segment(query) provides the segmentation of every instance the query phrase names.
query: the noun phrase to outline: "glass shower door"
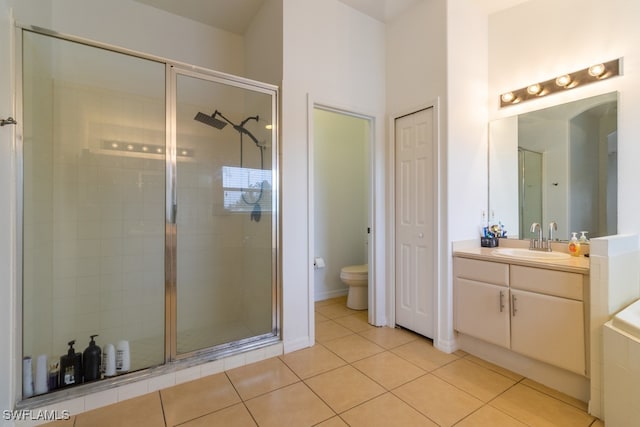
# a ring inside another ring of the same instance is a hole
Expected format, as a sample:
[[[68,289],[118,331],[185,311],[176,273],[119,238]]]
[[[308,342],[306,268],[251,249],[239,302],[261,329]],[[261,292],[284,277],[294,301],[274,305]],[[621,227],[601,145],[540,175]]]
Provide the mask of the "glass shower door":
[[[275,335],[275,236],[276,200],[273,190],[275,173],[273,148],[275,97],[273,92],[241,83],[175,69],[175,123],[174,127],[175,149],[175,192],[174,196],[176,264],[174,274],[176,332],[173,338],[176,350],[175,357],[200,351],[244,345],[269,335]]]
[[[75,350],[81,353],[89,344],[91,335],[98,335],[95,341],[101,348],[127,341],[130,349],[129,372],[165,363],[164,316],[164,247],[165,145],[166,141],[165,64],[29,31],[22,31],[22,40],[22,177],[22,356],[43,362],[44,368],[56,373],[63,355],[67,355],[68,343],[75,340]],[[54,391],[61,384],[53,384],[33,392]],[[81,383],[83,378],[74,378],[75,384]]]

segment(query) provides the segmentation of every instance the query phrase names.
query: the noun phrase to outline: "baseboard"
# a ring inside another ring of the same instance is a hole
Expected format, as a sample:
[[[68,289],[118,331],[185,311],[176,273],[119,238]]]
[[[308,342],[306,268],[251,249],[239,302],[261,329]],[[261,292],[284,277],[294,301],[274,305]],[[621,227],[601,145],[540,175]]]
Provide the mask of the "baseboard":
[[[308,336],[289,341],[284,340],[283,345],[285,354],[313,346],[313,342],[311,340]]]
[[[334,298],[340,297],[348,294],[348,289],[338,289],[336,290],[330,290],[316,293],[314,296],[314,301],[321,301],[329,299]]]

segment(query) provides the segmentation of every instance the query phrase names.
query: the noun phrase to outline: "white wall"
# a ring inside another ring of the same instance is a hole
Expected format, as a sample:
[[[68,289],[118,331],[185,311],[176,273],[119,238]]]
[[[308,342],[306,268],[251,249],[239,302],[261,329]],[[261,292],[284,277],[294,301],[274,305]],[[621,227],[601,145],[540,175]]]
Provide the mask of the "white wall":
[[[550,0],[532,0],[518,6],[489,16],[489,112],[490,120],[609,92],[619,91],[618,116],[619,154],[618,233],[637,233],[640,229],[640,200],[637,196],[637,184],[640,180],[640,169],[636,168],[640,157],[640,145],[635,142],[640,132],[640,123],[636,118],[640,112],[640,85],[637,80],[640,67],[640,45],[636,42],[640,36],[637,19],[640,14],[640,2],[625,0],[614,0],[604,3],[593,0],[568,0],[561,2]],[[498,94],[535,82],[547,80],[561,74],[578,70],[599,62],[611,60],[623,56],[623,76],[508,108],[498,109]]]
[[[385,181],[383,136],[385,65],[383,24],[358,12],[335,0],[284,0],[282,116],[282,242],[283,254],[282,271],[283,288],[284,344],[287,351],[309,346],[313,339],[313,289],[309,289],[313,255],[309,250],[308,168],[308,127],[309,121],[308,94],[314,102],[368,114],[375,117],[375,140],[376,178],[377,198],[375,202],[379,211],[384,206],[383,187]],[[378,215],[372,229],[375,246],[376,267],[384,277],[384,234],[383,215]],[[379,293],[384,296],[384,287]]]
[[[323,257],[326,267],[315,271],[314,299],[317,301],[346,294],[348,288],[340,280],[340,272],[342,267],[367,263],[367,243],[369,176],[368,164],[369,122],[361,118],[319,109],[314,109],[314,244],[315,248],[314,257]]]
[[[438,326],[439,346],[444,349],[454,349],[451,259],[452,255],[451,241],[477,239],[482,210],[486,210],[488,197],[487,142],[488,128],[486,104],[487,100],[487,14],[471,0],[449,0],[447,4],[447,106],[446,200],[447,215],[445,244],[441,248],[442,263],[444,276],[441,281],[439,302],[440,322]]]

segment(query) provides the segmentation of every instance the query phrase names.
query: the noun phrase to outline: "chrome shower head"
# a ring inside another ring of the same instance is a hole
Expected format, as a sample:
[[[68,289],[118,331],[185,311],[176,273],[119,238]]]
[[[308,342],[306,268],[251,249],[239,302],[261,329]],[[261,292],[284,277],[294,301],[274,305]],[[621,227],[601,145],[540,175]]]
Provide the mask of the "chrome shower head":
[[[216,118],[218,111],[216,110],[213,115],[208,115],[201,112],[198,112],[194,118],[194,120],[198,121],[218,129],[222,129],[228,124],[223,121]]]

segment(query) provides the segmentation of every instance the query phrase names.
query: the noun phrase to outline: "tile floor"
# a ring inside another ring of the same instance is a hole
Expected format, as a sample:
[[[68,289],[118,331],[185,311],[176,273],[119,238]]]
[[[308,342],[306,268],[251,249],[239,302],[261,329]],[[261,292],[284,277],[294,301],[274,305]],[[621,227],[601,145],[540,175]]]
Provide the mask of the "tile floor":
[[[366,313],[348,310],[343,297],[316,303],[316,346],[200,379],[78,415],[67,421],[54,423],[49,426],[182,426],[186,427],[207,426],[380,426],[586,426],[603,427],[603,423],[586,413],[586,404],[554,391],[523,377],[460,351],[453,354],[446,354],[434,349],[430,340],[401,329],[377,328],[367,324]]]

